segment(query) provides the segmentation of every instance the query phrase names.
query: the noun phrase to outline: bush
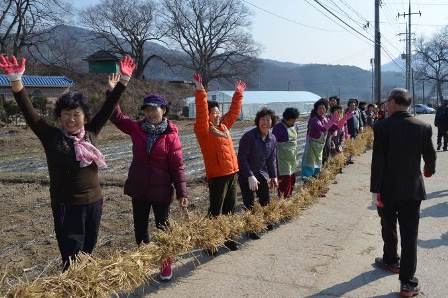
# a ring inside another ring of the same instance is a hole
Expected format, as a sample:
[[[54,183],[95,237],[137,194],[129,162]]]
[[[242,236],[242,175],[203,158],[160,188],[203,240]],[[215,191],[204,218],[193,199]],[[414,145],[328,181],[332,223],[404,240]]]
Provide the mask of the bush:
[[[4,102],[3,108],[6,116],[5,121],[6,123],[10,123],[14,121],[17,125],[17,121],[21,113],[21,111],[18,105],[13,101],[6,101],[8,102]]]
[[[48,112],[48,108],[47,106],[48,102],[47,98],[42,96],[37,96],[39,97],[33,97],[32,100],[33,107],[38,110],[40,114],[44,117],[47,116]]]

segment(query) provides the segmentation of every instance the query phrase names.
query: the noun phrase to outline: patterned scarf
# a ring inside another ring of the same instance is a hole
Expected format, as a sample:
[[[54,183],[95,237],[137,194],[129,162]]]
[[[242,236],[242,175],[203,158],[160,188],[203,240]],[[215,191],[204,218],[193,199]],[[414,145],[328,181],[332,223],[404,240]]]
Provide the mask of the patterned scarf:
[[[149,156],[151,149],[153,145],[164,131],[167,129],[168,125],[167,119],[163,118],[161,123],[157,124],[152,124],[148,121],[146,120],[142,123],[141,127],[148,135],[146,147],[146,149]]]
[[[99,169],[103,169],[107,167],[104,156],[95,146],[85,139],[85,131],[84,126],[74,135],[69,135],[66,131],[62,130],[63,134],[68,138],[72,139],[74,143],[74,148],[75,152],[76,160],[80,162],[80,168],[86,167],[95,162]]]

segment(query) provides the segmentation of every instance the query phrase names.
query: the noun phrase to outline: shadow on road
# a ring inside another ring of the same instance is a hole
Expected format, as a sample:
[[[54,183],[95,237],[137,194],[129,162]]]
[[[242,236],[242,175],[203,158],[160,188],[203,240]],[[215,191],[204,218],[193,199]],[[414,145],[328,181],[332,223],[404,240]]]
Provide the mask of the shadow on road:
[[[422,210],[420,216],[421,218],[428,217],[432,217],[437,218],[444,217],[448,216],[448,202],[441,202],[441,203],[428,207]]]
[[[435,248],[443,246],[448,246],[448,232],[441,235],[441,238],[437,239],[423,240],[418,240],[418,246],[429,249]]]
[[[368,284],[381,279],[392,274],[377,268],[373,264],[371,265],[375,268],[370,271],[364,272],[348,281],[340,283],[328,288],[323,290],[318,293],[305,297],[309,298],[326,297],[326,296],[333,297],[340,297],[352,291],[362,287]],[[379,296],[374,297],[396,297],[396,293],[391,293]]]
[[[441,198],[442,197],[448,196],[448,190],[440,190],[442,191],[437,191],[429,193],[427,193],[427,199]]]

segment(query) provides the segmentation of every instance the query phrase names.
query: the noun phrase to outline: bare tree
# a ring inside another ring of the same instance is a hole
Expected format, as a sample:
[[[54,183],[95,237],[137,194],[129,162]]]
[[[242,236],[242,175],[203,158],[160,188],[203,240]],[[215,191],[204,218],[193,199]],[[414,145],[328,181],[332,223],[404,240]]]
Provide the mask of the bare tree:
[[[258,49],[251,36],[246,30],[250,23],[249,19],[250,13],[247,7],[239,0],[163,0],[164,6],[163,12],[165,25],[170,29],[168,36],[188,57],[188,62],[179,62],[182,66],[200,73],[205,87],[212,81],[216,79],[232,79],[250,74],[256,67],[256,57],[258,53]]]
[[[0,48],[3,53],[10,51],[15,55],[22,53],[23,48],[29,48],[34,46],[38,46],[40,42],[46,42],[41,37],[57,24],[61,23],[63,19],[70,11],[70,6],[63,0],[4,0],[0,5],[2,13],[0,20]]]
[[[434,35],[428,40],[420,39],[417,46],[416,53],[416,70],[418,79],[425,80],[434,81],[439,100],[443,100],[443,83],[448,81],[448,27],[445,27],[442,31]]]
[[[145,44],[149,41],[160,41],[165,34],[158,24],[157,16],[158,8],[156,2],[149,0],[130,0],[126,1],[120,0],[102,0],[100,3],[84,10],[82,16],[82,20],[85,25],[96,33],[97,37],[106,41],[113,52],[119,53],[120,55],[129,54],[134,57],[137,65],[134,75],[138,78],[142,76],[145,68],[149,61],[154,58],[159,58],[155,55],[147,56],[145,53]]]
[[[34,58],[46,64],[60,67],[72,71],[83,71],[82,66],[80,63],[80,57],[88,56],[88,47],[86,47],[86,42],[79,36],[77,36],[75,32],[70,32],[68,29],[67,32],[63,34],[53,34],[44,45],[35,48],[35,50],[31,52]]]

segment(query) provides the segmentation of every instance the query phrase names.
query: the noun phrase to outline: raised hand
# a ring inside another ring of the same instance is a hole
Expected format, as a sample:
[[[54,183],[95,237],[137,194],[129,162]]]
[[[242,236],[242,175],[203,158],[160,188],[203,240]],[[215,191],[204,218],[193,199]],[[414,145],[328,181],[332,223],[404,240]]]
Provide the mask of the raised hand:
[[[0,67],[7,76],[10,81],[10,82],[19,81],[20,81],[22,76],[25,71],[25,70],[26,58],[22,58],[19,64],[15,56],[12,56],[8,59],[9,58],[2,55],[0,57]]]
[[[238,80],[235,85],[235,91],[241,93],[243,93],[245,90],[247,86],[247,85],[244,81]]]
[[[121,77],[122,80],[129,81],[136,66],[135,65],[134,61],[130,56],[126,55],[119,61],[119,62]]]
[[[336,110],[331,116],[330,120],[331,124],[332,122],[333,124],[338,122],[339,120],[339,114]]]
[[[196,87],[196,90],[204,90],[203,84],[202,82],[202,78],[200,74],[199,73],[195,73],[193,77],[194,82]]]
[[[116,84],[119,82],[121,75],[118,73],[113,73],[108,76],[108,90],[111,91],[115,88]]]
[[[344,118],[347,120],[351,119],[353,117],[353,113],[352,111],[348,111],[344,114]]]

